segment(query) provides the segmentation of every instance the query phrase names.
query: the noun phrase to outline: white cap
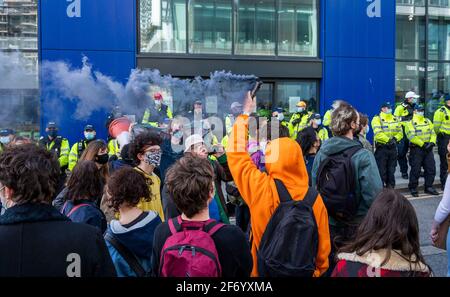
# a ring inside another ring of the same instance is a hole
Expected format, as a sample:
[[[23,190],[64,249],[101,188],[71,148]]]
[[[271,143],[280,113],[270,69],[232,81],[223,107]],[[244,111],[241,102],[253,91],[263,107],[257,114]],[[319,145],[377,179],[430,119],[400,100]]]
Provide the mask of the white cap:
[[[408,92],[407,92],[405,96],[405,99],[414,98],[419,98],[421,97],[414,92],[412,91]]]
[[[204,143],[203,139],[200,135],[196,134],[193,134],[186,139],[185,144],[185,148],[184,152],[188,152],[194,144]]]

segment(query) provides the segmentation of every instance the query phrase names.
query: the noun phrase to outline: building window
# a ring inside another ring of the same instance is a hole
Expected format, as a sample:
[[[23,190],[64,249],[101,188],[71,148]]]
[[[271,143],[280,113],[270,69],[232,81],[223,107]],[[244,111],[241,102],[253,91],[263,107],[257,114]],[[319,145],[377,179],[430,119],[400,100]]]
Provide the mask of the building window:
[[[404,95],[411,90],[415,92],[422,97],[418,100],[423,103],[423,99],[425,95],[425,63],[413,62],[396,62],[396,73],[395,77],[396,83],[396,101],[401,103],[404,99]]]
[[[426,12],[425,4],[416,3],[412,0],[408,0],[412,4],[404,5],[397,5],[396,26],[396,59],[425,59],[425,40],[426,20],[425,16]]]
[[[232,0],[193,0],[189,2],[189,53],[216,54],[231,54],[232,46]]]
[[[254,1],[250,0],[239,0],[237,6],[236,54],[247,55],[275,55],[275,1],[271,0]]]
[[[276,92],[277,90],[277,99],[275,103],[277,107],[281,107],[290,113],[295,113],[297,110],[296,104],[301,100],[307,101],[308,108],[306,108],[310,111],[317,111],[319,110],[317,94],[317,82],[313,81],[291,81],[287,82],[278,82]]]
[[[140,52],[163,53],[186,53],[186,0],[140,0]]]
[[[38,74],[37,1],[38,0],[0,0],[0,51],[1,59],[7,65],[0,65],[2,72],[2,79],[0,82],[0,103],[2,106],[2,110],[0,110],[1,128],[10,128],[15,130],[18,135],[36,139],[39,137],[39,97]]]
[[[204,54],[270,56],[318,57],[318,0],[168,0],[139,0],[140,14],[140,52],[144,53],[193,54]]]
[[[278,29],[278,52],[280,56],[317,56],[317,5],[316,0],[302,0],[298,1],[294,0],[281,0],[279,5],[278,16],[278,20],[279,24]]]

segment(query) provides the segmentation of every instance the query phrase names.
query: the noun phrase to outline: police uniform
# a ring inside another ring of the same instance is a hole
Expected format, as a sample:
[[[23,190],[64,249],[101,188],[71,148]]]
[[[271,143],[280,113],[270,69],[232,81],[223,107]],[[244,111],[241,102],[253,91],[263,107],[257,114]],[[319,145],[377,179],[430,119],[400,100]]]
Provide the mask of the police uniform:
[[[409,160],[411,168],[409,183],[409,188],[413,196],[417,196],[417,190],[421,167],[424,167],[425,176],[424,174],[425,182],[425,192],[429,193],[436,190],[432,188],[436,173],[434,156],[432,147],[436,144],[436,135],[433,123],[422,115],[415,114],[411,120],[405,124],[405,132],[410,142],[410,155]]]
[[[108,142],[108,153],[110,157],[115,156],[120,159],[120,149],[119,144],[117,140],[118,139],[110,139]]]
[[[402,125],[403,133],[403,138],[398,144],[398,161],[400,168],[401,173],[406,177],[408,172],[408,163],[407,156],[409,148],[409,141],[406,136],[405,129],[406,124],[413,118],[413,106],[405,101],[397,106],[395,110],[394,114]]]
[[[72,147],[70,151],[69,158],[69,163],[68,168],[71,172],[73,169],[76,165],[79,159],[88,145],[90,141],[89,142],[86,140],[80,140],[79,142],[75,143]]]
[[[39,140],[39,144],[40,146],[45,148],[50,152],[54,153],[57,157],[61,168],[64,172],[68,167],[69,161],[69,154],[70,148],[69,141],[65,138],[58,136],[55,138],[51,140],[47,137],[42,136]]]
[[[331,108],[330,110],[328,110],[325,114],[323,118],[323,126],[325,127],[329,127],[331,123],[331,115],[333,111]]]
[[[447,176],[448,167],[447,158],[448,151],[447,150],[447,146],[450,140],[450,107],[444,106],[435,111],[434,117],[434,128],[437,135],[437,140],[438,152],[440,160],[440,176],[441,186],[444,187],[446,182]],[[450,99],[450,98],[446,98],[446,100]]]
[[[298,112],[293,115],[290,120],[289,124],[291,127],[290,132],[290,136],[294,141],[297,137],[298,133],[302,131],[304,128],[308,127],[310,117],[312,113],[305,111],[301,113]]]
[[[395,173],[397,161],[397,143],[403,139],[403,133],[402,126],[394,115],[382,112],[372,119],[371,125],[374,132],[375,150],[375,158],[378,166],[379,172],[385,187],[395,188]]]
[[[161,104],[160,108],[156,109],[155,107],[151,107],[146,109],[142,120],[142,124],[148,124],[152,126],[157,127],[161,124],[163,124],[166,118],[171,119],[173,118],[172,112],[168,106],[164,104]]]

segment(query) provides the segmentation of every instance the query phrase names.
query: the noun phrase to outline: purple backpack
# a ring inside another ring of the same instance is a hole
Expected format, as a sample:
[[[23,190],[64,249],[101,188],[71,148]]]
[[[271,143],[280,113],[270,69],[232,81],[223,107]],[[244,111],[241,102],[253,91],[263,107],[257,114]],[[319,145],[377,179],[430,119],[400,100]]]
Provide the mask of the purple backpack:
[[[161,252],[159,276],[164,277],[221,277],[221,267],[218,255],[212,235],[225,225],[211,219],[205,222],[192,222],[182,221],[181,216],[169,220],[168,224],[172,235],[166,241]]]

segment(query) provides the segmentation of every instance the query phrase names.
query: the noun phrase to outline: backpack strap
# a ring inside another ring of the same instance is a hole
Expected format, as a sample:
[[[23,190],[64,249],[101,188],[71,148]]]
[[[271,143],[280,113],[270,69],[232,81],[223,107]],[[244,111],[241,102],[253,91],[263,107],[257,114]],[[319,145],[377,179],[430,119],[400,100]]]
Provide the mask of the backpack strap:
[[[317,190],[312,187],[309,187],[307,192],[303,200],[304,202],[312,208],[313,208],[314,205],[318,196],[318,194]]]
[[[225,224],[218,222],[214,220],[210,220],[210,222],[207,222],[204,227],[204,231],[210,235],[211,236],[212,236],[220,229],[225,226]]]
[[[290,194],[285,186],[281,180],[275,179],[274,179],[277,189],[278,194],[279,196],[280,202],[287,202],[292,201],[292,198]]]
[[[169,228],[171,232],[172,236],[173,235],[177,233],[181,230],[181,225],[182,221],[181,216],[182,215],[178,216],[169,220],[168,222]]]
[[[352,147],[349,148],[343,151],[342,154],[347,157],[352,158],[357,152],[363,148],[361,143],[359,145]]]
[[[124,259],[133,271],[136,273],[137,277],[144,277],[148,275],[148,273],[147,273],[139,262],[137,258],[134,253],[133,253],[125,246],[111,234],[107,231],[104,236],[104,239],[111,244]]]
[[[69,217],[79,209],[82,207],[90,206],[90,204],[81,204],[74,206],[66,216]],[[65,208],[65,206],[63,210],[64,212]]]

